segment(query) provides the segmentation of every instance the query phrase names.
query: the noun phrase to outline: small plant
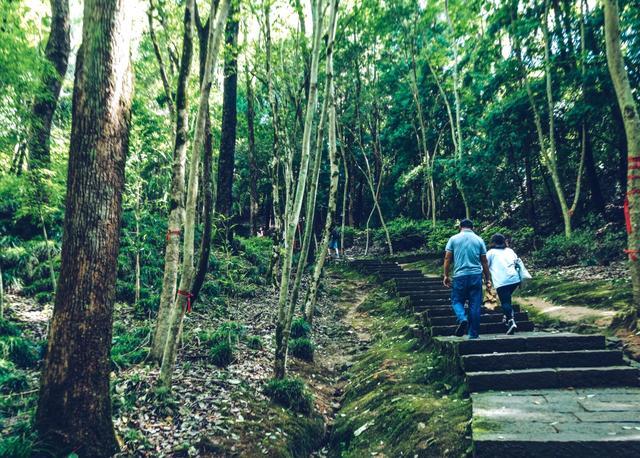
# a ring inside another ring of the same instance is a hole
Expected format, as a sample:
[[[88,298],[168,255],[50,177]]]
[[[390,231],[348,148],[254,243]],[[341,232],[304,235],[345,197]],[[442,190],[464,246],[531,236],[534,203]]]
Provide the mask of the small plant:
[[[16,336],[20,335],[20,330],[17,325],[3,318],[0,318],[0,336]]]
[[[292,321],[290,337],[293,339],[307,337],[310,335],[311,329],[309,323],[302,318],[297,318]]]
[[[264,344],[261,337],[253,335],[248,337],[247,341],[247,345],[250,349],[259,350],[263,349],[264,345]]]
[[[222,323],[215,331],[203,331],[198,334],[199,339],[207,346],[212,347],[221,343],[226,342],[232,345],[238,342],[245,334],[245,329],[243,325],[237,322],[231,321]]]
[[[25,375],[22,371],[17,370],[11,362],[3,360],[0,360],[0,393],[5,394],[21,391],[26,389],[28,385],[27,379]]]
[[[313,361],[315,348],[313,344],[310,339],[304,337],[302,338],[292,339],[289,343],[289,350],[294,357],[310,362]]]
[[[11,361],[21,368],[33,367],[37,362],[38,358],[38,353],[34,344],[27,339],[17,336],[12,336],[0,339],[0,357],[7,359]]]
[[[265,387],[264,392],[273,402],[293,411],[307,415],[311,413],[313,404],[313,398],[301,380],[296,378],[286,378],[282,379],[271,379]]]
[[[232,344],[227,341],[223,341],[215,345],[211,348],[209,353],[212,361],[216,366],[223,368],[227,366],[233,362],[234,358],[234,350]]]
[[[141,362],[147,357],[150,329],[148,326],[142,326],[128,332],[124,332],[114,335],[111,352],[111,357],[114,364],[119,368],[124,368]],[[122,327],[119,326],[117,330],[122,331]]]

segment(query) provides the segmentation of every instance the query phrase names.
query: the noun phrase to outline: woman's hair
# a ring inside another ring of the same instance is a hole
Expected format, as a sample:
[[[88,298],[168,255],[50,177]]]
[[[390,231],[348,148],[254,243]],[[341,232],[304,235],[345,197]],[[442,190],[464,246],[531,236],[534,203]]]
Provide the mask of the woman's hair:
[[[507,248],[506,247],[506,240],[505,236],[499,233],[495,233],[491,238],[490,243],[490,248],[501,249]]]

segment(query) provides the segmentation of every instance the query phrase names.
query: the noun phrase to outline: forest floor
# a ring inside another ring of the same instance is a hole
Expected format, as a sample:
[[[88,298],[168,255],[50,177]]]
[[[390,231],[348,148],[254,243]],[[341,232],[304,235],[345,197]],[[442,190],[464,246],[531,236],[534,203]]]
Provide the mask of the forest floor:
[[[141,361],[149,343],[151,322],[135,317],[132,307],[117,303],[114,321],[114,352],[120,340],[128,343],[127,349],[115,356],[112,377],[112,397],[114,409],[114,423],[123,456],[303,456],[314,450],[314,456],[325,456],[328,452],[324,445],[327,430],[333,423],[346,380],[343,374],[368,346],[371,338],[366,318],[356,310],[374,287],[361,278],[329,274],[324,281],[319,297],[313,332],[315,351],[314,363],[289,357],[289,375],[303,379],[315,398],[315,414],[308,417],[299,416],[270,402],[263,392],[264,385],[271,378],[274,352],[273,339],[277,297],[270,287],[260,287],[253,298],[227,299],[224,314],[218,307],[197,303],[192,314],[186,315],[182,347],[174,375],[172,393],[159,392],[155,387],[158,369]],[[44,340],[52,307],[17,295],[8,295],[6,304],[10,319],[21,326],[25,337],[35,342]],[[230,320],[242,326],[242,336],[237,340],[233,363],[224,369],[211,364],[208,345],[203,336]],[[13,426],[33,412],[37,393],[38,366],[28,371],[30,382],[23,405],[31,408],[0,423],[2,434],[9,434]],[[249,337],[261,339],[262,349],[249,348]]]

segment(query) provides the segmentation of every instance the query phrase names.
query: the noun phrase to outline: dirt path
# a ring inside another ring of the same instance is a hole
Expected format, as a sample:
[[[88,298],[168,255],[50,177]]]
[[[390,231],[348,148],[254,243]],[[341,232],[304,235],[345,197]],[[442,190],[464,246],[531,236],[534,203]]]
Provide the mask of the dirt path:
[[[601,309],[597,309],[581,306],[566,306],[558,305],[538,296],[517,296],[517,302],[528,309],[532,309],[549,317],[565,323],[573,324],[586,321],[592,321],[598,327],[605,328],[609,326],[616,312],[612,310]]]

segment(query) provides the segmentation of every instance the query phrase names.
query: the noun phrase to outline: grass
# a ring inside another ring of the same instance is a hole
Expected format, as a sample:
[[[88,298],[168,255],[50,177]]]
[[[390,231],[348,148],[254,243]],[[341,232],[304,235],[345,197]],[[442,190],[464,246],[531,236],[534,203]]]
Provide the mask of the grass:
[[[400,300],[389,297],[378,290],[368,296],[358,310],[370,314],[374,331],[374,343],[348,372],[348,380],[342,407],[338,413],[330,445],[332,455],[346,458],[366,456],[449,456],[454,457],[469,456],[471,449],[470,433],[471,403],[464,396],[465,387],[460,377],[450,369],[450,363],[431,346],[423,344],[409,335],[407,330],[413,322]]]

